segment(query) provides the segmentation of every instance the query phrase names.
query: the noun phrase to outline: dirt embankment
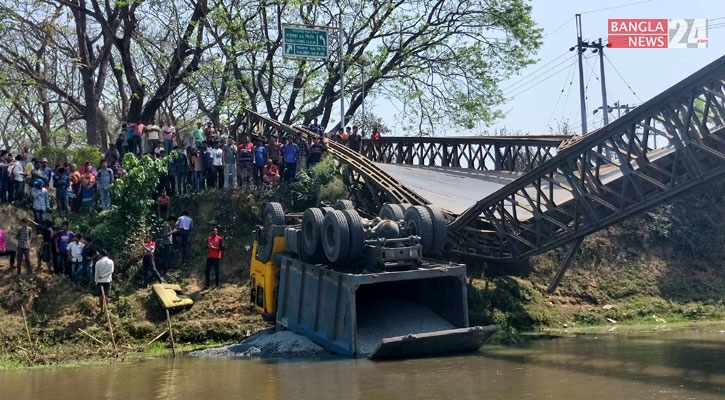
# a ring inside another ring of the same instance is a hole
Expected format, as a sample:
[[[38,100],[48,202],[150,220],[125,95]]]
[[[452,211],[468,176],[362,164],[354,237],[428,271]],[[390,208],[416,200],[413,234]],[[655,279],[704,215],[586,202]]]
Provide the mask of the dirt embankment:
[[[142,286],[140,275],[128,282],[115,282],[109,309],[118,351],[113,351],[106,316],[100,312],[94,286],[84,284],[75,285],[65,276],[52,275],[47,266],[37,269],[37,253],[32,250],[31,259],[34,270],[29,276],[24,269],[21,276],[9,268],[9,258],[0,258],[0,367],[30,366],[93,361],[103,361],[165,352],[169,348],[166,334],[148,347],[149,342],[167,329],[165,314],[150,289]],[[221,208],[221,198],[214,198],[215,205],[204,201],[202,206],[188,209],[198,228],[192,237],[192,255],[189,263],[183,266],[179,261],[176,268],[164,276],[166,281],[180,284],[186,293],[196,303],[189,309],[172,313],[176,343],[186,349],[238,340],[268,326],[249,309],[249,290],[246,284],[249,267],[249,245],[250,233],[240,234],[244,230],[251,231],[250,224],[240,219],[234,219],[239,231],[230,235],[227,244],[228,251],[221,264],[221,287],[204,291],[205,237],[211,223],[217,224],[215,213]],[[20,220],[28,213],[11,207],[0,208],[0,225],[11,238]],[[34,237],[32,245],[34,249],[38,247],[40,239]],[[9,249],[16,248],[13,238],[8,244]],[[23,319],[22,308],[27,315]]]

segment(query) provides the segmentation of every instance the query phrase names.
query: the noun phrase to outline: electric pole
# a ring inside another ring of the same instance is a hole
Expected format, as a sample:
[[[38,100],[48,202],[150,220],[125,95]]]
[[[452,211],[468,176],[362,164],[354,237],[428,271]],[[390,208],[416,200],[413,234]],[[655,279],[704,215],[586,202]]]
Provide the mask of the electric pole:
[[[345,110],[344,87],[344,56],[343,49],[344,37],[342,21],[342,10],[340,10],[339,19],[339,47],[340,67],[340,71],[341,101],[341,123],[340,127],[344,132],[345,126]]]
[[[600,69],[600,76],[602,96],[602,103],[603,107],[607,108],[606,86],[605,81],[604,64],[604,54],[603,50],[602,39],[600,38],[598,42],[597,49],[599,51]],[[604,125],[608,125],[608,112],[603,112],[603,121]]]
[[[577,50],[578,59],[580,92],[581,124],[582,122],[582,135],[587,134],[586,105],[586,98],[583,73],[583,54],[587,49],[591,48],[593,53],[599,53],[602,99],[603,106],[597,109],[607,110],[607,106],[606,87],[604,69],[604,55],[603,50],[604,46],[601,38],[596,42],[590,43],[582,40],[582,33],[581,14],[576,14],[577,41],[577,45],[570,48],[570,51]],[[603,119],[604,125],[608,125],[608,111],[603,112]]]
[[[582,35],[581,14],[576,14],[577,43],[576,47],[578,59],[579,80],[580,86],[580,97],[581,119],[582,129],[581,134],[584,135],[587,133],[586,108],[585,97],[585,91],[583,73],[582,53],[586,50],[583,46]]]

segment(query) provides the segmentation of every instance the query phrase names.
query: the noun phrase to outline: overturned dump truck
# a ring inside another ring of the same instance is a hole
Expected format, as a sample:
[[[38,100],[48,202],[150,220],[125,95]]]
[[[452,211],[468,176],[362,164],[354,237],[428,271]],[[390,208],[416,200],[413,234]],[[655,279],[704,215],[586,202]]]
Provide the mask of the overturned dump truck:
[[[342,200],[333,207],[310,208],[301,213],[286,214],[279,203],[268,203],[264,209],[263,225],[256,228],[251,267],[251,305],[266,319],[275,321],[277,330],[287,329],[305,336],[332,352],[344,355],[375,359],[476,350],[497,330],[498,326],[468,327],[468,319],[465,266],[431,259],[441,252],[446,241],[446,222],[444,214],[434,206],[411,206],[403,204],[385,204],[376,218],[362,218],[349,201]]]

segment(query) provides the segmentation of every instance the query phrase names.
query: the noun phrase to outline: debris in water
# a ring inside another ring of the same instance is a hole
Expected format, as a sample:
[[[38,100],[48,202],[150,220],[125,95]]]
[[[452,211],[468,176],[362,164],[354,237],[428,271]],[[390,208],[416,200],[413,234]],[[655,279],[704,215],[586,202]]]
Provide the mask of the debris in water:
[[[330,354],[320,346],[305,337],[289,331],[284,331],[276,332],[272,329],[266,329],[238,343],[215,348],[206,349],[193,352],[189,355],[200,357],[252,358],[312,358],[324,356]]]

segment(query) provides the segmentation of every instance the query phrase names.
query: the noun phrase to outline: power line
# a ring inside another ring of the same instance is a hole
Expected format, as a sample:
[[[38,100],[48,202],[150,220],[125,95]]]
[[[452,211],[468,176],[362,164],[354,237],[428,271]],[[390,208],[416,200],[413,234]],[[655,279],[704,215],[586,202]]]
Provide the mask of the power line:
[[[572,63],[571,68],[565,77],[564,83],[562,88],[556,101],[546,125],[548,128],[551,121],[560,101],[563,94],[566,88],[567,82],[573,79],[573,72],[575,69],[574,67],[575,63]],[[571,81],[570,84],[571,86]]]
[[[604,57],[612,68],[614,69],[617,74],[620,78],[630,90],[635,97],[641,102],[643,102],[642,100],[636,93],[617,69],[605,53]]]
[[[559,59],[564,56],[569,52],[567,51],[566,51],[550,61],[536,69],[536,70],[532,71],[517,81],[511,84],[502,90],[505,91],[510,89],[515,86],[517,86],[522,82],[525,80],[528,80],[531,76]]]
[[[621,5],[609,7],[605,8],[582,12],[579,14],[586,14],[599,12],[609,10],[627,7],[639,4],[651,2],[653,0],[642,0],[644,1],[640,1]]]
[[[564,60],[537,75],[532,77],[525,82],[518,85],[510,86],[503,91],[515,92],[531,83],[535,82],[538,79],[555,69],[566,63],[567,61],[565,58]]]
[[[560,25],[552,31],[541,38],[544,39],[552,35],[560,30],[568,23],[574,19],[574,17],[571,17],[565,21]]]
[[[510,98],[505,104],[511,101],[517,97],[518,96],[530,90],[551,78],[557,75],[568,68],[576,62],[571,62],[571,63],[567,65],[548,76],[542,79],[533,85],[525,88],[524,89],[519,91],[514,94],[512,94]]]

